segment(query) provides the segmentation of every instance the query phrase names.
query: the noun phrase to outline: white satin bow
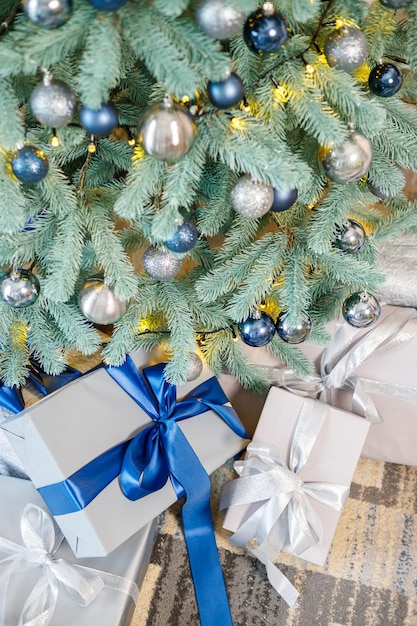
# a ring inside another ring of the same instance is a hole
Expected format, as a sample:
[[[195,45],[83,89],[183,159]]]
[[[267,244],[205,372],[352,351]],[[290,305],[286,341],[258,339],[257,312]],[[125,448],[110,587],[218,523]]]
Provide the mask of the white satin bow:
[[[305,399],[299,414],[291,447],[288,468],[281,458],[277,447],[268,444],[252,442],[248,446],[245,460],[236,462],[234,466],[241,477],[226,484],[222,492],[220,509],[235,505],[250,504],[249,515],[230,539],[236,545],[245,545],[266,567],[269,581],[290,607],[294,606],[299,593],[290,582],[273,563],[283,548],[298,556],[308,548],[320,543],[322,536],[322,524],[311,502],[312,498],[336,510],[341,510],[349,494],[349,486],[320,482],[304,482],[299,478],[299,473],[306,463],[328,413],[329,408],[322,403],[309,399]]]
[[[62,559],[55,559],[54,555],[63,538],[60,532],[56,534],[54,523],[49,514],[36,505],[28,504],[23,511],[20,523],[20,529],[24,545],[17,544],[0,536],[0,552],[10,555],[0,561],[0,623],[5,624],[5,612],[7,597],[7,591],[12,575],[19,575],[22,571],[34,568],[40,568],[40,576],[25,602],[17,626],[46,626],[50,624],[57,603],[59,589],[64,590],[75,603],[81,606],[88,606],[98,595],[105,585],[130,595],[136,604],[139,594],[138,587],[134,582],[119,576],[84,566],[72,564]]]

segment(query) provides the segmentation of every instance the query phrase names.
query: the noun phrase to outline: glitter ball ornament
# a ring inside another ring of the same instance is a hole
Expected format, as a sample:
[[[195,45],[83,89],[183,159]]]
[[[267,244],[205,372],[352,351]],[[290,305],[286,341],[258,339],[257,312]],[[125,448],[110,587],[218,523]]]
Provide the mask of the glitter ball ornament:
[[[203,370],[203,363],[200,357],[195,353],[190,353],[190,358],[188,363],[186,367],[186,380],[189,382],[196,380],[201,374]]]
[[[192,249],[196,243],[198,238],[198,231],[192,222],[186,221],[181,224],[178,227],[167,239],[164,243],[168,250],[179,253],[185,253]]]
[[[4,302],[15,308],[23,308],[34,304],[38,297],[40,292],[40,284],[38,278],[30,270],[20,269],[12,269],[3,276],[0,281],[0,295]]]
[[[401,87],[402,83],[402,74],[399,68],[394,63],[382,63],[376,65],[370,73],[368,81],[369,89],[376,95],[383,97],[389,97],[397,93]]]
[[[271,317],[267,314],[263,312],[257,312],[254,316],[247,318],[247,320],[239,324],[239,330],[242,341],[247,345],[254,347],[261,347],[266,345],[273,339],[275,332],[275,326]]]
[[[384,6],[388,8],[396,9],[403,8],[409,6],[412,2],[414,0],[380,0],[380,3]]]
[[[276,324],[276,330],[279,337],[288,344],[297,344],[306,340],[310,334],[312,326],[311,318],[306,313],[304,316],[296,325],[290,325],[286,320],[288,312],[284,311],[279,314]]]
[[[115,297],[113,289],[105,281],[103,277],[92,277],[85,281],[81,287],[78,296],[78,303],[81,310],[86,319],[94,324],[107,325],[112,324],[118,321],[125,313],[127,309],[128,303],[120,300]]]
[[[229,39],[238,33],[242,27],[244,19],[244,13],[229,6],[225,0],[204,0],[198,3],[195,14],[197,23],[202,31],[211,38],[222,40]]]
[[[363,135],[357,132],[351,131],[347,139],[338,147],[327,146],[321,146],[318,151],[319,160],[327,176],[334,182],[345,183],[353,182],[358,180],[367,173],[372,161],[372,147],[370,141]]]
[[[256,54],[262,55],[275,53],[286,41],[288,37],[287,25],[282,14],[276,11],[272,3],[267,2],[248,17],[245,23],[243,32],[244,40],[249,49]]]
[[[149,106],[138,123],[138,141],[148,154],[160,160],[170,162],[176,162],[190,150],[194,142],[197,131],[196,125],[193,118],[186,108],[174,102],[170,95],[166,95],[163,101]]]
[[[174,278],[179,272],[182,266],[182,260],[178,258],[174,258],[169,252],[151,245],[145,252],[142,261],[144,270],[153,278],[160,281],[168,281]]]
[[[296,188],[289,190],[280,189],[274,188],[273,191],[274,194],[273,203],[269,211],[276,212],[282,212],[288,210],[296,201],[298,197],[298,191]]]
[[[24,0],[24,9],[29,19],[37,25],[46,29],[50,29],[58,27],[65,23],[69,18],[71,14],[73,4],[72,0]]]
[[[102,103],[100,108],[96,110],[82,106],[79,113],[81,123],[86,130],[92,135],[95,135],[99,137],[104,137],[110,134],[114,128],[118,125],[118,113],[116,108],[112,102]]]
[[[34,115],[38,121],[54,128],[62,127],[67,125],[72,121],[75,114],[77,99],[75,94],[67,84],[60,80],[54,80],[50,75],[46,75],[42,83],[36,86],[31,95],[30,104]]]
[[[115,11],[121,8],[126,4],[128,0],[88,0],[92,5],[99,10],[104,11]]]
[[[354,220],[346,220],[342,226],[336,237],[336,246],[347,253],[356,253],[362,248],[366,240],[366,234],[362,225]]]
[[[353,26],[343,26],[335,30],[326,38],[324,46],[324,51],[327,61],[330,66],[347,72],[351,72],[361,66],[366,60],[368,53],[368,45],[364,34],[357,28]]]
[[[221,109],[225,109],[236,105],[243,97],[243,85],[241,80],[237,74],[233,73],[222,81],[216,82],[209,81],[207,88],[209,98],[212,104]]]
[[[352,326],[359,328],[367,327],[376,322],[380,315],[381,309],[377,299],[372,295],[365,292],[355,292],[348,297],[344,302],[342,308],[342,313],[345,320]]]
[[[250,175],[246,174],[238,179],[231,191],[231,202],[234,210],[241,215],[246,218],[254,219],[262,216],[268,212],[272,205],[274,196],[272,187],[267,184],[255,181]]]
[[[31,145],[25,145],[17,150],[14,154],[11,163],[12,170],[15,176],[22,182],[26,184],[35,184],[44,179],[48,172],[49,167],[48,160],[43,151],[36,147]]]

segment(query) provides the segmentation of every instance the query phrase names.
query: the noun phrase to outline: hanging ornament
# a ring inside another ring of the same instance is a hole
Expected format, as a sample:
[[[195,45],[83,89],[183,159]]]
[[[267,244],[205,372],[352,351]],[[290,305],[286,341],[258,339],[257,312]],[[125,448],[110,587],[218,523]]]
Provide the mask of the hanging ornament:
[[[186,369],[186,380],[189,382],[196,380],[201,374],[203,370],[203,363],[200,357],[195,353],[190,353],[190,358],[187,364]]]
[[[102,103],[100,108],[96,110],[82,106],[80,109],[80,121],[84,128],[92,135],[100,137],[104,137],[110,134],[114,128],[118,125],[118,111],[112,102]]]
[[[216,82],[209,81],[207,88],[209,98],[212,104],[220,109],[225,109],[236,105],[243,97],[243,85],[241,80],[237,74],[232,73],[222,81]]]
[[[402,83],[402,74],[399,68],[394,63],[378,63],[370,73],[368,81],[369,89],[376,95],[382,97],[389,97],[397,93],[401,87]]]
[[[343,223],[342,228],[336,237],[336,246],[347,253],[356,253],[362,248],[366,240],[366,234],[362,225],[354,220],[347,220]]]
[[[24,0],[24,9],[29,19],[37,25],[46,29],[50,29],[58,27],[65,23],[69,18],[72,12],[73,0]]]
[[[197,129],[194,119],[186,108],[174,102],[171,96],[167,94],[162,101],[148,107],[139,121],[138,130],[138,141],[148,154],[160,160],[170,162],[176,162],[190,150],[196,137]]]
[[[179,272],[182,266],[182,260],[174,257],[166,251],[151,245],[145,252],[142,261],[144,269],[147,273],[150,276],[156,280],[163,281],[168,281],[174,278]]]
[[[287,343],[292,344],[297,344],[306,340],[310,334],[312,326],[311,318],[305,313],[304,317],[294,325],[291,325],[286,321],[287,313],[288,312],[284,311],[279,314],[276,324],[276,331],[280,338]]]
[[[267,345],[273,338],[275,334],[275,326],[272,318],[264,312],[257,311],[254,315],[250,317],[245,321],[239,324],[239,331],[243,342],[247,345],[254,347],[261,347]]]
[[[364,328],[374,323],[379,318],[381,311],[380,305],[374,296],[365,292],[355,292],[344,301],[342,308],[342,313],[345,320],[352,326],[359,328]]]
[[[73,120],[75,113],[77,102],[77,97],[70,87],[64,82],[60,80],[54,80],[50,74],[46,73],[42,83],[36,86],[32,92],[30,102],[33,114],[39,122],[55,128],[66,126]]]
[[[356,26],[343,26],[335,30],[326,38],[324,46],[324,51],[327,61],[330,66],[347,72],[351,72],[363,65],[368,55],[368,45],[364,34]]]
[[[227,0],[203,0],[197,5],[196,12],[196,20],[201,30],[210,37],[221,40],[229,39],[238,33],[242,27],[244,19],[244,13],[233,8],[227,5]]]
[[[413,0],[380,0],[380,3],[384,6],[389,8],[396,9],[403,8],[409,6]]]
[[[335,182],[346,183],[357,181],[368,172],[370,166],[372,161],[372,147],[370,141],[363,135],[351,129],[348,138],[339,146],[320,146],[318,152],[318,156],[322,166],[328,178]]]
[[[88,279],[82,285],[78,295],[78,302],[80,309],[87,320],[95,324],[104,325],[114,324],[126,313],[128,302],[120,300],[115,297],[113,289],[106,283],[103,277],[96,276]]]
[[[22,182],[26,184],[35,184],[44,179],[48,172],[49,166],[48,160],[43,151],[36,147],[31,145],[25,145],[18,148],[12,157],[11,164],[12,170],[15,176]]]
[[[91,4],[97,9],[101,11],[116,11],[123,7],[127,2],[129,0],[89,0],[90,4]]]
[[[193,248],[197,241],[198,237],[198,231],[192,222],[184,221],[164,242],[167,249],[173,252],[182,253],[187,252]]]
[[[231,191],[231,202],[234,210],[244,217],[253,219],[261,217],[269,211],[272,205],[274,196],[272,187],[267,184],[255,181],[250,175],[246,174],[238,179]]]
[[[288,210],[296,201],[298,197],[298,191],[296,188],[289,190],[273,188],[273,192],[274,194],[273,203],[269,211],[276,212],[282,212]]]
[[[4,275],[0,281],[0,295],[4,302],[15,308],[23,308],[34,304],[38,297],[40,292],[40,284],[37,276],[28,270],[13,268]]]
[[[278,51],[288,38],[288,28],[284,18],[281,13],[277,12],[271,2],[265,2],[263,6],[251,14],[246,20],[243,31],[244,41],[251,51],[261,56],[265,54],[272,54]]]

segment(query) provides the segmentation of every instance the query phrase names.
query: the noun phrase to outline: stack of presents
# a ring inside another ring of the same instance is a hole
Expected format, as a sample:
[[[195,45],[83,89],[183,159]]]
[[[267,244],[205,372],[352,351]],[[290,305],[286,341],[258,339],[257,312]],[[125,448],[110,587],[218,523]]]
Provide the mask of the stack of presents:
[[[220,506],[225,511],[224,532],[234,544],[244,546],[264,564],[268,580],[287,603],[293,607],[299,593],[278,568],[281,550],[320,566],[325,563],[360,455],[395,463],[417,465],[417,387],[416,380],[417,312],[413,307],[384,305],[378,322],[364,330],[334,321],[331,342],[325,349],[306,345],[306,353],[315,362],[316,374],[302,380],[280,364],[266,362],[264,349],[253,349],[253,355],[273,382],[251,439],[230,403],[238,391],[227,375],[220,382],[204,371],[198,379],[176,388],[164,382],[164,363],[149,367],[147,353],[131,353],[121,367],[99,367],[82,375],[73,369],[52,381],[34,368],[31,379],[44,397],[25,409],[19,391],[3,387],[0,392],[0,625],[129,625],[149,561],[156,529],[155,518],[182,497],[182,523],[202,626],[232,624],[224,582],[216,547],[209,503],[210,473],[233,457],[237,477],[223,487]]]

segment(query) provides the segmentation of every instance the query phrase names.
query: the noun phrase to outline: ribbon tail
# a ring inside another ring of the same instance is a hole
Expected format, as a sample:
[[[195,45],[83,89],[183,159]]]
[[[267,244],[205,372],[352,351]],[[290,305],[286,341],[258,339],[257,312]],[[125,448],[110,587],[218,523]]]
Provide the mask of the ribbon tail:
[[[290,608],[294,608],[299,595],[299,593],[289,580],[265,553],[264,548],[255,548],[257,549],[248,548],[265,566],[268,579],[270,583],[277,593],[280,595]]]
[[[355,376],[354,378],[354,391],[352,399],[352,409],[354,414],[364,417],[372,423],[383,423],[383,418],[363,385],[361,379]]]
[[[58,596],[58,584],[54,577],[50,576],[45,573],[37,582],[27,599],[21,613],[18,626],[48,626],[51,622],[56,607]]]

